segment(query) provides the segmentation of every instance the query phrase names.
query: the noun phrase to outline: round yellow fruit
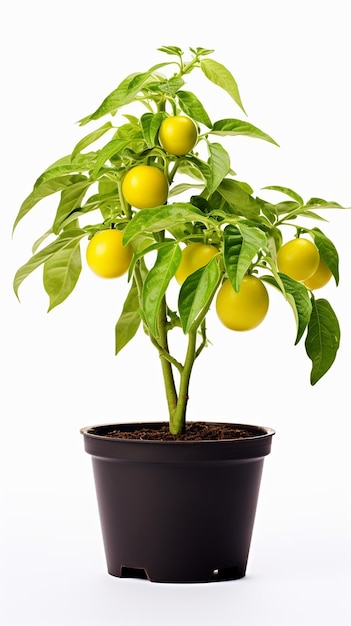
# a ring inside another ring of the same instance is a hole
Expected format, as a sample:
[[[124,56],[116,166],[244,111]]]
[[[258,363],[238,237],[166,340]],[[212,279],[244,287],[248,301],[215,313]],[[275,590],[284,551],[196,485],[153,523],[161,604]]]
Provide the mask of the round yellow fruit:
[[[206,265],[218,252],[217,248],[212,245],[199,242],[194,242],[185,247],[182,252],[182,258],[175,275],[177,282],[181,285],[186,279],[186,278],[197,270]]]
[[[225,280],[219,290],[216,299],[216,311],[219,318],[224,325],[231,330],[240,331],[245,331],[250,330],[258,326],[264,319],[267,313],[269,306],[269,298],[268,293],[264,285],[260,279],[252,275],[245,275],[242,281],[239,292],[235,291],[229,279]]]
[[[89,268],[98,276],[104,278],[114,278],[122,276],[128,270],[133,254],[132,248],[130,244],[123,246],[123,234],[120,230],[112,229],[102,230],[95,234],[89,242],[86,251],[86,258]]]
[[[162,170],[157,167],[148,165],[140,164],[127,171],[122,183],[122,192],[124,197],[130,205],[138,209],[151,208],[162,205],[167,201],[169,187],[167,179]]]
[[[295,238],[282,245],[278,251],[277,256],[277,263],[279,271],[300,282],[309,279],[317,270],[320,258],[318,249],[313,242],[304,238]]]
[[[324,287],[328,283],[332,276],[332,273],[322,259],[320,258],[319,264],[315,273],[307,280],[303,281],[305,286],[312,290],[318,289]]]
[[[177,115],[173,116],[169,116],[162,121],[159,131],[159,139],[162,146],[167,152],[173,155],[178,156],[184,155],[192,150],[197,142],[198,134],[196,125],[189,117],[181,115]]]

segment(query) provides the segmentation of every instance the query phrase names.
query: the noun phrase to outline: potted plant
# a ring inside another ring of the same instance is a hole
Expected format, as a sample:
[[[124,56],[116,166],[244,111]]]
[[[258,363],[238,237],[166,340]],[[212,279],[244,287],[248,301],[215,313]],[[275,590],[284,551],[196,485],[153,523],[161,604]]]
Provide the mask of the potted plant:
[[[290,305],[296,322],[296,345],[304,338],[306,352],[312,363],[310,383],[314,385],[332,366],[339,346],[340,332],[337,318],[329,302],[314,293],[333,278],[338,285],[338,252],[320,226],[321,210],[341,205],[315,197],[305,202],[297,192],[280,185],[265,188],[278,193],[278,203],[255,195],[249,183],[238,180],[222,138],[243,135],[276,144],[273,138],[249,122],[232,116],[212,121],[199,97],[185,87],[190,76],[199,75],[231,96],[235,107],[246,115],[236,81],[228,69],[212,58],[213,50],[192,47],[187,54],[174,45],[157,49],[166,57],[148,70],[128,75],[80,125],[93,124],[93,129],[79,141],[71,153],[52,164],[40,175],[18,212],[14,227],[42,200],[57,193],[59,199],[52,223],[34,244],[32,257],[15,273],[14,288],[18,297],[21,282],[37,268],[43,267],[43,284],[50,300],[49,311],[64,301],[74,289],[84,262],[99,277],[129,282],[127,297],[116,325],[116,355],[143,329],[160,361],[169,416],[164,421],[106,424],[82,428],[85,448],[92,457],[108,570],[114,576],[145,576],[156,582],[190,582],[240,578],[245,574],[264,458],[270,451],[274,431],[269,427],[238,424],[234,421],[188,422],[186,416],[192,368],[208,344],[206,320],[211,306],[215,309],[219,322],[231,332],[248,332],[262,323],[269,311],[269,291],[275,288]]]

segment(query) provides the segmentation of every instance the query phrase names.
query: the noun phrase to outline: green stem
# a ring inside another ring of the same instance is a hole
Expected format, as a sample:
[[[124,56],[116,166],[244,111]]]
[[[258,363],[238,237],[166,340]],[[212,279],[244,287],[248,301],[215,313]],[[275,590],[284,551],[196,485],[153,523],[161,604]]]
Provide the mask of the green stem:
[[[177,406],[177,393],[174,378],[171,361],[163,355],[163,352],[169,355],[169,350],[167,334],[167,319],[166,315],[167,307],[165,298],[163,298],[160,306],[158,323],[159,335],[159,339],[158,343],[163,351],[159,351],[160,357],[167,402],[169,414],[170,422]]]
[[[183,370],[180,377],[179,390],[177,405],[175,410],[170,417],[170,432],[175,435],[181,434],[185,430],[187,405],[189,397],[189,388],[190,378],[195,359],[196,349],[196,341],[197,331],[193,330],[188,333],[188,345]]]
[[[117,182],[119,196],[122,208],[128,220],[132,220],[132,213],[130,205],[126,201],[122,192],[122,179],[119,178]]]

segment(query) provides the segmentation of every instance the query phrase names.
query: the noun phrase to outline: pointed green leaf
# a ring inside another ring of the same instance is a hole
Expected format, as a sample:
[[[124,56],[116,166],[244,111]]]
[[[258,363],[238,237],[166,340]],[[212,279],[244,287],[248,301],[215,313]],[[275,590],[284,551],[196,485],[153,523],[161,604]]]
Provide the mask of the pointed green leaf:
[[[56,179],[60,176],[70,174],[74,175],[89,171],[94,165],[96,158],[96,152],[92,152],[85,154],[78,154],[73,160],[70,154],[60,159],[50,166],[39,176],[34,185],[34,189],[37,188],[50,179]]]
[[[223,119],[215,122],[210,132],[212,134],[223,136],[232,135],[241,135],[264,140],[274,144],[278,145],[274,139],[260,129],[249,123],[241,120],[233,119]]]
[[[93,175],[95,179],[98,175],[99,171],[107,161],[115,155],[120,156],[123,152],[131,143],[131,139],[124,140],[117,138],[118,139],[113,139],[104,146],[99,152],[94,164]]]
[[[160,112],[155,114],[151,113],[146,113],[140,118],[142,129],[143,135],[148,148],[152,148],[157,142],[157,137],[160,125],[163,120],[166,116],[165,112]]]
[[[227,225],[223,232],[223,236],[224,250],[223,254],[224,264],[228,277],[232,284],[234,289],[238,292],[239,290],[242,277],[239,280],[238,273],[238,265],[243,242],[243,238],[237,226],[231,225]]]
[[[53,228],[53,233],[58,234],[64,222],[73,211],[81,206],[84,197],[88,188],[92,183],[92,181],[88,180],[84,177],[77,177],[77,182],[68,187],[61,192],[61,197],[54,221]]]
[[[121,314],[116,324],[115,331],[115,354],[117,355],[128,343],[135,335],[139,327],[141,320],[139,312],[140,305],[137,286],[134,279],[132,285],[123,306]]]
[[[208,49],[201,47],[197,47],[196,49],[190,48],[189,48],[191,52],[192,52],[197,56],[203,56],[208,55],[214,53],[214,50],[212,49]]]
[[[267,186],[262,189],[277,191],[286,195],[293,199],[298,205],[302,206],[304,203],[302,197],[290,188],[281,186],[275,186],[271,185],[273,186]]]
[[[45,240],[46,239],[50,236],[53,235],[53,231],[52,228],[50,228],[36,240],[32,246],[32,254],[34,255],[37,251],[42,245]]]
[[[49,180],[42,183],[29,194],[23,202],[18,213],[13,226],[13,232],[18,224],[23,218],[39,201],[48,196],[71,186],[72,182],[72,176],[60,176],[60,177]]]
[[[114,91],[113,91],[107,96],[96,110],[95,112],[78,121],[80,125],[84,125],[92,120],[95,120],[107,114],[115,114],[119,108],[132,102],[149,80],[151,75],[158,69],[167,65],[170,63],[162,63],[154,66],[148,71],[141,73],[133,73],[125,78]]]
[[[314,385],[330,368],[336,357],[340,342],[340,329],[338,320],[329,302],[323,299],[313,301],[312,311],[305,343],[306,352],[312,363],[312,368],[310,378],[311,385]]]
[[[297,327],[297,332],[295,341],[295,345],[299,342],[310,320],[312,309],[312,304],[309,296],[308,291],[304,285],[294,280],[285,274],[279,273],[281,279],[285,289],[286,297],[293,310]]]
[[[230,171],[230,156],[220,143],[208,143],[208,147],[210,155],[208,162],[210,171],[206,180],[209,193],[212,194],[217,188],[224,178]]]
[[[212,128],[212,123],[205,109],[202,104],[197,97],[192,93],[188,91],[178,91],[177,94],[180,106],[186,115],[190,117],[194,120],[205,125],[209,128]]]
[[[159,48],[156,49],[158,50],[166,53],[166,54],[179,56],[180,57],[182,56],[183,52],[180,47],[174,46],[163,46]]]
[[[212,174],[211,169],[208,163],[192,154],[191,157],[185,156],[183,159],[178,171],[181,173],[187,174],[194,179],[201,180],[205,181],[207,186],[212,186]]]
[[[16,271],[14,278],[13,285],[14,291],[17,297],[19,297],[19,288],[23,281],[36,269],[41,265],[55,253],[60,247],[60,243],[56,240],[55,242],[51,243],[43,249],[35,254],[24,264]]]
[[[64,246],[63,246],[44,263],[43,281],[45,290],[49,296],[50,302],[48,312],[60,304],[70,295],[74,288],[80,275],[81,269],[80,236],[78,239],[72,239]]]
[[[144,283],[142,298],[142,307],[146,323],[152,335],[158,336],[158,319],[161,302],[166,291],[170,281],[173,277],[179,265],[181,258],[181,251],[179,245],[175,242],[166,242],[163,247],[158,249],[157,258],[155,264],[149,272]]]
[[[319,198],[311,198],[306,202],[305,206],[314,208],[318,209],[325,208],[336,208],[341,209],[345,207],[334,201],[329,201]]]
[[[102,137],[105,133],[113,128],[113,126],[110,121],[104,124],[104,125],[88,134],[77,143],[72,152],[72,160],[87,147]]]
[[[264,233],[259,228],[246,226],[242,223],[239,228],[233,225],[227,225],[224,230],[223,234],[224,242],[224,262],[226,271],[235,291],[239,291],[242,279],[247,272],[257,252],[267,244],[267,239]]]
[[[86,232],[78,228],[65,231],[58,237],[44,248],[35,254],[23,265],[18,269],[15,275],[13,285],[14,291],[17,297],[19,288],[22,283],[33,271],[46,262],[54,255],[66,246],[70,246],[73,241],[79,241],[86,236]]]
[[[144,98],[150,96],[150,98],[155,99],[155,94],[163,94],[169,96],[173,98],[176,96],[177,92],[185,83],[184,79],[179,76],[173,76],[169,78],[158,76],[154,81],[150,80],[144,88],[143,90]]]
[[[337,286],[339,282],[339,256],[336,248],[332,241],[327,237],[324,234],[321,230],[317,228],[313,228],[310,232],[314,239],[314,242],[318,249],[321,257],[324,262],[332,273],[335,279]]]
[[[201,320],[201,314],[211,301],[219,281],[220,273],[216,256],[208,264],[191,274],[184,282],[180,290],[178,304],[179,312],[184,333],[188,333],[191,329],[196,328]]]
[[[149,209],[144,209],[135,214],[132,219],[128,224],[124,231],[124,244],[129,242],[138,235],[147,232],[158,232],[164,230],[168,230],[177,225],[188,222],[201,220],[204,216],[202,212],[194,207],[189,203],[176,203],[169,205],[164,205]]]
[[[224,178],[217,189],[220,194],[226,201],[231,210],[231,213],[235,215],[240,215],[249,219],[258,217],[260,213],[260,204],[256,202],[252,196],[244,190],[240,183],[231,179]]]
[[[275,287],[283,294],[293,311],[296,323],[297,331],[295,341],[295,346],[300,340],[309,322],[312,310],[312,306],[308,290],[303,284],[296,281],[284,274],[274,271],[274,277],[270,275],[264,275],[259,278],[265,282]],[[265,256],[266,260],[272,261],[272,260]]]
[[[205,76],[212,82],[226,91],[230,95],[237,105],[241,108],[244,113],[246,112],[243,106],[237,83],[230,71],[223,65],[212,59],[203,59],[200,64],[200,66]]]

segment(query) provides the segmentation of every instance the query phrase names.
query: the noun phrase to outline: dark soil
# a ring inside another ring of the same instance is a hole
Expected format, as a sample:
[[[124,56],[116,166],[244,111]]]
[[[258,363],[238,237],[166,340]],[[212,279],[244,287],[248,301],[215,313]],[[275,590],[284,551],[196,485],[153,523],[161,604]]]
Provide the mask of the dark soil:
[[[103,435],[111,438],[143,440],[166,441],[199,441],[208,440],[241,439],[256,436],[262,434],[262,430],[256,427],[244,426],[225,423],[189,422],[184,433],[180,435],[172,435],[169,431],[169,427],[168,423],[156,423],[151,427],[149,423],[147,426],[140,425],[136,429],[134,425],[130,430],[115,428],[109,430]]]

